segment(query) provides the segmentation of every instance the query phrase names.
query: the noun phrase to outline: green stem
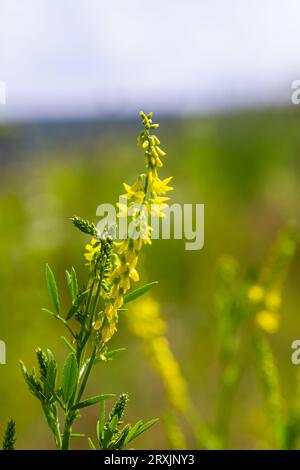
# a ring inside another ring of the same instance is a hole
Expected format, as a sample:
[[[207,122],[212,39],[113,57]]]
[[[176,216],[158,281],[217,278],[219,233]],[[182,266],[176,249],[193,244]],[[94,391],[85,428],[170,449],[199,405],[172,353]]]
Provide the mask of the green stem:
[[[80,388],[77,396],[76,403],[79,403],[82,396],[88,379],[93,365],[95,360],[97,351],[97,347],[95,346],[94,348],[86,369]]]

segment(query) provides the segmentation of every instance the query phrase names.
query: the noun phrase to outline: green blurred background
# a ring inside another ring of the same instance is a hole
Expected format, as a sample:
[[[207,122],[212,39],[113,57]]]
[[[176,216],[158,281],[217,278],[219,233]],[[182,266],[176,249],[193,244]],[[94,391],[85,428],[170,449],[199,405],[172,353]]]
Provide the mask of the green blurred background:
[[[161,175],[174,175],[172,202],[205,204],[205,245],[202,251],[185,251],[183,241],[158,240],[144,250],[140,264],[141,282],[160,280],[152,296],[161,303],[163,313],[168,322],[168,338],[188,383],[192,397],[202,415],[213,424],[218,390],[218,346],[214,310],[215,270],[218,259],[224,254],[231,254],[239,260],[241,273],[260,264],[275,236],[286,221],[299,219],[300,116],[296,109],[273,108],[253,111],[235,112],[203,118],[168,119],[155,115],[161,126],[158,134],[168,154]],[[60,325],[41,312],[41,307],[50,307],[44,279],[44,265],[48,261],[56,275],[65,309],[69,301],[64,271],[74,265],[83,284],[88,271],[84,264],[83,253],[86,240],[72,225],[69,219],[74,214],[96,221],[95,210],[100,203],[115,202],[123,191],[122,182],[132,183],[143,168],[144,159],[135,142],[140,129],[138,120],[123,120],[3,125],[0,129],[0,339],[5,341],[7,349],[7,365],[0,365],[0,430],[11,416],[17,421],[17,448],[53,448],[52,438],[42,416],[39,403],[27,390],[17,362],[22,358],[28,366],[35,364],[35,347],[51,348],[62,363],[66,350],[60,338],[65,333]],[[147,419],[163,415],[166,405],[161,383],[144,358],[137,339],[127,331],[126,318],[122,317],[119,323],[119,331],[112,341],[112,347],[126,347],[127,351],[111,363],[97,366],[91,380],[90,394],[129,391],[128,420]],[[298,253],[292,264],[284,292],[281,329],[271,340],[279,366],[285,395],[289,403],[294,394],[296,367],[290,362],[291,342],[300,337],[299,293],[300,261]],[[250,360],[235,403],[232,426],[232,447],[257,448],[267,426],[259,391]],[[166,448],[168,444],[162,427],[159,423],[136,442],[136,448]],[[96,407],[91,407],[83,419],[79,430],[87,431],[94,427],[98,411]],[[73,447],[86,447],[86,441],[73,442]]]

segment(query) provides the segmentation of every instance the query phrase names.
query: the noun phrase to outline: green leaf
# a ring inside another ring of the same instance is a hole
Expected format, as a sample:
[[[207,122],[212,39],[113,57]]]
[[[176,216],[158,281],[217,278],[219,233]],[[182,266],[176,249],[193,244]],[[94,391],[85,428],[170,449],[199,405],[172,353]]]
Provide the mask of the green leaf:
[[[107,361],[111,361],[112,360],[120,353],[127,350],[125,349],[127,348],[120,348],[118,349],[117,349],[104,353],[104,355]],[[98,357],[94,359],[94,365],[105,362],[106,361],[102,358]],[[88,361],[87,362],[88,364]],[[86,367],[86,364],[85,365]]]
[[[125,445],[126,445],[132,440],[133,440],[135,435],[137,431],[143,424],[142,420],[141,420],[137,422],[131,429],[125,440]]]
[[[107,449],[109,445],[110,441],[113,436],[115,431],[116,431],[119,421],[119,418],[117,414],[113,417],[113,418],[108,424],[106,429],[104,432],[104,436],[102,441],[102,445],[103,449]]]
[[[160,420],[157,418],[155,419],[153,419],[144,424],[140,421],[136,423],[136,424],[130,431],[125,441],[124,445],[126,445],[141,434],[150,428]]]
[[[60,321],[65,325],[67,324],[66,320],[64,318],[57,314],[45,308],[42,308],[41,310],[51,316]]]
[[[69,271],[67,270],[65,271],[66,275],[67,283],[70,290],[71,293],[71,275]]]
[[[116,356],[120,354],[121,352],[126,351],[126,348],[119,348],[105,353],[106,360],[108,361],[113,360]]]
[[[158,281],[154,281],[154,282],[149,283],[141,287],[126,295],[125,294],[124,300],[124,304],[125,304],[132,301],[137,299],[138,298],[143,295],[151,289],[158,284]]]
[[[101,439],[104,428],[105,422],[105,411],[106,405],[105,401],[102,401],[100,405],[100,409],[99,418],[97,422],[97,435],[98,441],[101,445]]]
[[[78,285],[76,273],[75,269],[72,266],[71,275],[71,290],[73,302],[75,302],[77,298],[78,294]]]
[[[91,438],[89,436],[88,441],[88,442],[90,450],[97,450],[95,445]]]
[[[70,309],[67,314],[66,319],[67,321],[71,319],[76,312],[77,312],[79,308],[82,304],[86,298],[89,292],[89,290],[86,290],[78,296]]]
[[[55,390],[57,373],[57,364],[52,352],[48,349],[47,351],[48,357],[48,366],[45,384],[45,397],[50,398],[53,394]]]
[[[79,403],[78,403],[72,407],[72,410],[74,410],[82,408],[87,407],[100,402],[106,400],[115,396],[114,394],[103,394],[98,396],[92,397],[83,401]]]
[[[60,306],[58,294],[57,286],[54,275],[51,269],[47,263],[46,268],[46,277],[47,285],[50,297],[57,314],[59,314],[60,310]]]
[[[65,403],[69,402],[76,388],[77,383],[78,379],[78,367],[76,357],[74,353],[70,353],[67,358],[64,365],[62,373],[62,395]]]
[[[69,350],[71,352],[75,354],[76,353],[75,349],[67,339],[63,336],[61,336],[61,338]]]

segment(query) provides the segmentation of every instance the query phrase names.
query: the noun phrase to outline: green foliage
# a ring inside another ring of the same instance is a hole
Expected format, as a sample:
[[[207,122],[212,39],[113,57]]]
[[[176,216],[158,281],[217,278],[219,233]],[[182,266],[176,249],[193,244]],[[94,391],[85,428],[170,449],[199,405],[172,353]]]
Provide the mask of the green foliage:
[[[125,294],[124,300],[124,304],[128,303],[144,295],[151,289],[158,284],[158,281],[154,281],[152,282],[147,284],[137,289],[126,295]]]
[[[56,281],[53,273],[51,269],[47,263],[46,268],[46,278],[49,294],[53,305],[55,309],[57,314],[61,313],[60,312],[60,305]]]
[[[93,237],[97,237],[98,233],[97,232],[96,226],[88,221],[76,216],[75,216],[71,218],[71,219],[75,227],[77,228],[84,233],[89,235]]]
[[[99,448],[103,450],[121,450],[125,448],[135,439],[144,432],[153,426],[159,419],[155,419],[151,420],[144,424],[141,420],[134,425],[127,424],[123,426],[122,417],[123,417],[128,400],[128,394],[122,394],[110,412],[107,419],[105,417],[105,403],[102,404],[100,410],[100,415],[97,424],[97,437]]]
[[[2,449],[5,450],[15,450],[16,434],[16,426],[15,422],[11,419],[8,423],[5,431],[2,445]]]
[[[70,338],[62,337],[68,351],[60,376],[62,382],[57,386],[59,365],[49,349],[45,352],[38,348],[36,350],[39,374],[37,375],[34,368],[30,374],[21,360],[20,364],[25,381],[30,391],[40,402],[48,425],[54,436],[56,447],[62,450],[69,449],[71,439],[79,435],[72,432],[73,423],[80,417],[79,410],[89,407],[99,402],[104,403],[115,395],[108,393],[104,393],[82,400],[94,365],[100,362],[109,362],[125,349],[122,347],[108,352],[107,344],[115,332],[119,313],[123,304],[141,296],[157,283],[151,283],[124,296],[130,287],[129,273],[136,281],[140,277],[133,266],[129,272],[126,265],[125,255],[120,256],[117,246],[109,235],[100,237],[94,224],[76,216],[70,220],[80,231],[93,237],[85,255],[89,268],[87,285],[81,291],[78,286],[77,276],[74,268],[66,272],[66,280],[71,296],[71,304],[66,314],[62,312],[56,280],[50,266],[46,264],[46,281],[54,312],[47,309],[42,310],[57,320],[66,328]],[[123,429],[119,429],[127,400],[127,395],[122,395],[109,415],[107,422],[97,426],[101,448],[123,448],[133,439],[153,425],[156,421],[137,425],[133,429],[128,425]],[[117,258],[126,268],[121,271],[122,275],[115,275]],[[139,251],[144,241],[140,240],[136,243]],[[144,115],[143,122],[148,125],[149,118]],[[61,411],[64,419],[63,430],[61,428]],[[95,447],[90,438],[88,442],[91,449]],[[151,138],[148,128],[147,137]],[[151,164],[151,171],[155,167]]]
[[[68,403],[71,399],[75,391],[78,379],[78,367],[76,357],[74,353],[70,353],[66,359],[62,372],[62,382],[61,386],[62,390],[62,396],[65,403]]]

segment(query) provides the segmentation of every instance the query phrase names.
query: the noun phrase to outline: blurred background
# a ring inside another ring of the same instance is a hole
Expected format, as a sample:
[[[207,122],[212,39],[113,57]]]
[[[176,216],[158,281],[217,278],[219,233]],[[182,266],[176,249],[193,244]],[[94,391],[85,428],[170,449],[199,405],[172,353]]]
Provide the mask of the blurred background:
[[[7,365],[0,365],[0,431],[11,416],[17,421],[18,448],[52,448],[53,444],[36,399],[27,391],[17,363],[21,358],[29,365],[34,364],[34,349],[50,347],[62,361],[66,351],[60,337],[64,333],[59,324],[41,314],[41,307],[49,307],[44,277],[44,265],[48,261],[56,274],[66,307],[69,302],[64,273],[66,268],[75,267],[82,282],[86,280],[83,251],[86,240],[71,225],[69,219],[74,213],[95,221],[96,206],[104,202],[114,203],[123,191],[122,181],[132,183],[143,168],[143,157],[135,142],[139,132],[138,111],[154,111],[154,119],[162,124],[158,134],[168,155],[162,176],[174,175],[173,203],[205,203],[205,248],[197,252],[185,251],[183,241],[158,241],[143,252],[141,281],[160,280],[154,294],[168,323],[168,338],[185,377],[195,404],[208,421],[213,422],[218,388],[218,345],[214,315],[215,267],[220,257],[227,253],[239,259],[241,273],[260,264],[278,231],[287,221],[299,219],[300,121],[299,108],[291,103],[291,82],[299,78],[299,1],[259,0],[165,1],[77,0],[61,2],[57,0],[1,0],[0,47],[0,79],[6,83],[6,105],[0,105],[0,336],[7,344]],[[125,317],[120,320],[118,335],[114,336],[112,347],[126,347],[127,351],[111,363],[99,367],[92,379],[91,393],[129,391],[131,399],[128,409],[129,421],[162,416],[166,406],[161,383],[143,356],[138,340],[130,334]],[[281,329],[272,339],[288,402],[293,397],[295,368],[290,361],[290,344],[300,336],[299,253],[292,264],[284,293]],[[234,410],[232,428],[232,447],[257,448],[264,431],[263,407],[250,361]],[[162,425],[158,425],[135,444],[140,448],[167,448],[168,444]],[[96,422],[97,410],[95,406],[80,425],[87,431]],[[87,444],[80,441],[73,444],[79,448]]]

